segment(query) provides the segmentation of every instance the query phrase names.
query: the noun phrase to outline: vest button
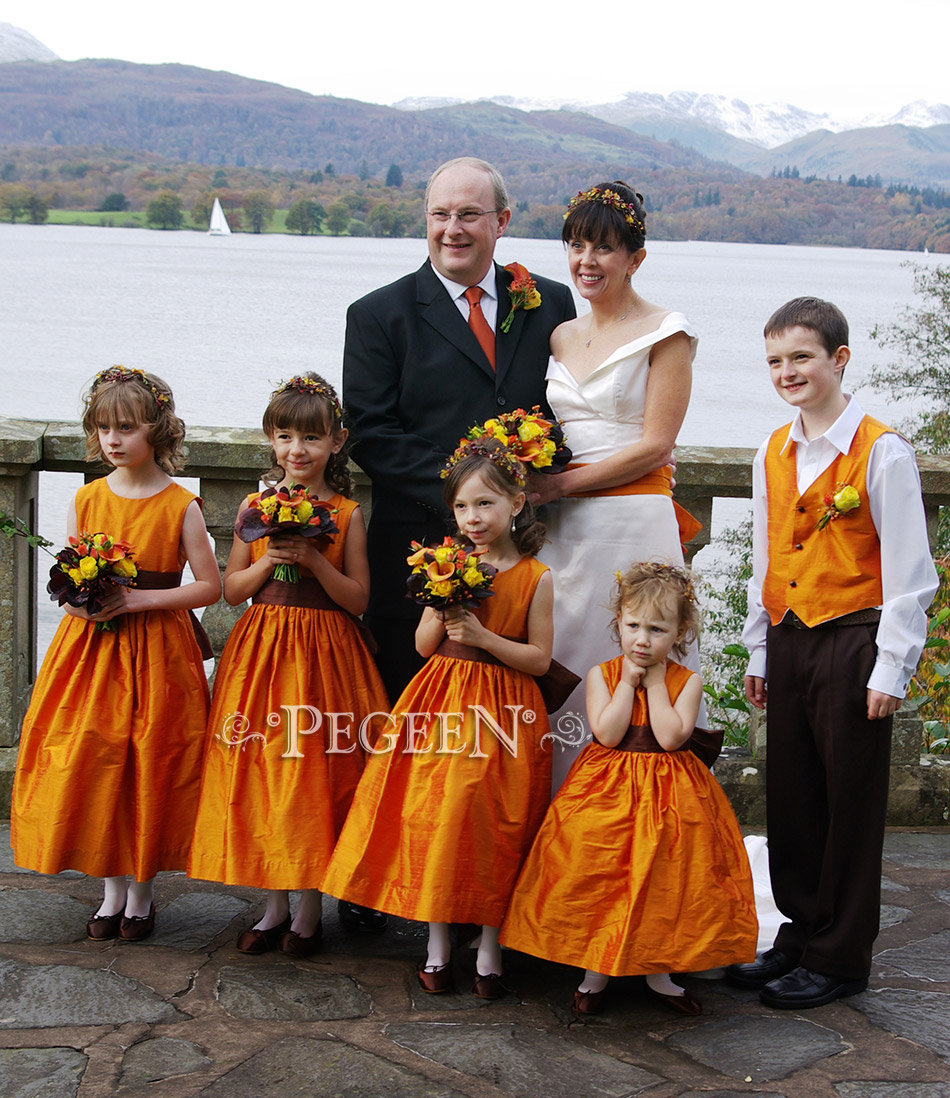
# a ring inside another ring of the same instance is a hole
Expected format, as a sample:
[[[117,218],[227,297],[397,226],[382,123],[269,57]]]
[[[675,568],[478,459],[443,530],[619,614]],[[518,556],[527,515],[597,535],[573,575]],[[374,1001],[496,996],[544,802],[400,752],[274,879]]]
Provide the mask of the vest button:
[[[501,407],[506,406],[507,402],[506,398],[499,396],[496,400],[497,405]]]
[[[800,542],[795,545],[795,549],[801,551],[799,550],[803,550],[803,546]]]
[[[806,509],[804,506],[798,506],[797,510],[798,510],[799,513],[805,513]]]
[[[795,588],[797,587],[797,583],[794,579],[789,582],[789,587]]]

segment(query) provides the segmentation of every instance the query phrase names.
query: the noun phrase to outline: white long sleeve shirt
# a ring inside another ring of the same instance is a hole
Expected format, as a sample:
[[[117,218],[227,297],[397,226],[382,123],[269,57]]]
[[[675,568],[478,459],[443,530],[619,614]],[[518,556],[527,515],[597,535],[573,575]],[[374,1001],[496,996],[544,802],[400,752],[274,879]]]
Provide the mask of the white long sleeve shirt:
[[[939,583],[929,547],[919,474],[913,448],[899,434],[887,433],[875,440],[868,457],[866,480],[871,516],[880,541],[883,601],[877,635],[877,659],[866,688],[900,698],[904,696],[917,665],[926,638],[928,609]],[[757,451],[753,466],[753,571],[748,587],[749,612],[743,632],[743,642],[751,654],[746,674],[766,678],[766,635],[770,617],[762,604],[762,588],[768,567],[768,489],[764,467],[768,438]],[[795,442],[798,492],[803,493],[840,454],[847,454],[864,414],[855,398],[849,396],[847,407],[824,434],[810,441],[805,437],[800,412],[796,414],[783,449]]]

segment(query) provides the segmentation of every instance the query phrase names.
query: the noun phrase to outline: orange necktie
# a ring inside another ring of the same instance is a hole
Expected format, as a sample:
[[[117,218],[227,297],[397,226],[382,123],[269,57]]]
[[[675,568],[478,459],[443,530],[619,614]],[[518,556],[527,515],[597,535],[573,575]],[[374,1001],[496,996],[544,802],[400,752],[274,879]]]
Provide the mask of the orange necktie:
[[[496,368],[495,343],[495,336],[481,309],[480,300],[484,291],[480,286],[473,286],[465,290],[465,296],[470,306],[468,322],[488,360],[493,370]]]

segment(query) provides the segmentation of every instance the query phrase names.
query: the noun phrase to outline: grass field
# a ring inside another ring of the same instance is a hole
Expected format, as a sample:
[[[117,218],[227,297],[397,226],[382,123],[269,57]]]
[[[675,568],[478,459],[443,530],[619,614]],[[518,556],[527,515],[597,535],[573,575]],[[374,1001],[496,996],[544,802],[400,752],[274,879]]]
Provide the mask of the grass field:
[[[105,227],[140,228],[148,228],[145,211],[104,212],[80,210],[50,209],[47,223],[59,225],[88,225]],[[276,210],[271,224],[264,231],[270,233],[286,233],[286,220],[288,209]],[[206,226],[196,226],[186,211],[182,230],[206,231]]]

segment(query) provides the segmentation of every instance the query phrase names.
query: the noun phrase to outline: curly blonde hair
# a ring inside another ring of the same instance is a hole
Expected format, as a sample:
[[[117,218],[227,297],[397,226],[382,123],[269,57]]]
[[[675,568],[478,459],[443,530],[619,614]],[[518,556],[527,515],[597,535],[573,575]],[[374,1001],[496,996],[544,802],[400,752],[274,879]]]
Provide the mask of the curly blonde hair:
[[[619,643],[619,616],[626,607],[642,607],[675,617],[678,624],[679,637],[673,647],[673,652],[680,657],[685,656],[688,643],[697,636],[700,624],[700,613],[691,576],[687,569],[658,562],[635,562],[623,574],[618,571],[609,606],[613,614],[610,628],[613,639]]]
[[[115,427],[124,424],[148,426],[148,442],[154,449],[155,462],[168,474],[173,476],[185,467],[184,447],[185,423],[175,413],[174,397],[168,384],[156,375],[122,366],[114,366],[99,373],[83,397],[82,426],[86,436],[86,460],[109,464],[100,444],[98,434],[100,423]]]

